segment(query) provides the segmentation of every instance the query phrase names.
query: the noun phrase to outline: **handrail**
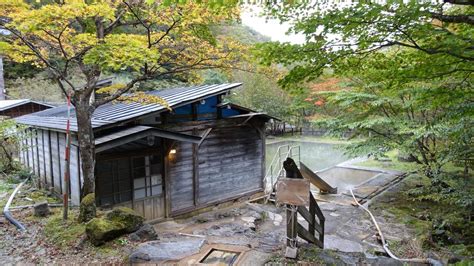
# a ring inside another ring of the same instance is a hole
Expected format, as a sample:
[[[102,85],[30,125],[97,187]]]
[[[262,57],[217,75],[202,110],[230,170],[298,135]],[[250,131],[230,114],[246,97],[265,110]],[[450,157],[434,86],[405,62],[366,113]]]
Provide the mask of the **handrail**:
[[[300,159],[300,150],[301,150],[299,145],[290,146],[289,144],[285,144],[278,147],[278,148],[271,162],[266,174],[264,178],[265,189],[265,193],[271,193],[278,179],[278,177],[282,176],[284,171],[283,162],[285,160],[289,157],[297,156],[299,163]],[[276,163],[278,163],[276,166],[278,170],[276,174],[277,180],[274,180],[274,167]],[[268,179],[270,176],[270,186],[268,186]],[[282,153],[282,149],[286,148],[286,151]],[[270,191],[267,190],[267,187],[270,187]]]

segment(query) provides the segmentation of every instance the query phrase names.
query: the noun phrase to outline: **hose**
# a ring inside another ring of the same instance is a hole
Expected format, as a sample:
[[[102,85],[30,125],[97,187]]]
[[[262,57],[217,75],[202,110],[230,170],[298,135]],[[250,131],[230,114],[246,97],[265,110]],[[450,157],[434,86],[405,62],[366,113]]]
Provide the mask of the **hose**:
[[[30,178],[27,178],[17,186],[11,195],[5,206],[3,210],[3,214],[7,220],[11,222],[14,225],[21,231],[26,231],[26,230],[25,226],[18,221],[12,216],[10,211],[9,209],[14,197],[18,191],[29,179]]]
[[[437,266],[439,265],[443,265],[442,263],[436,260],[429,258],[425,259],[415,258],[407,259],[409,258],[399,258],[393,254],[390,250],[382,232],[375,218],[368,208],[360,204],[358,200],[355,197],[353,192],[351,188],[349,188],[350,191],[355,203],[369,214],[376,228],[381,239],[382,245],[383,248],[388,255],[392,258],[401,262],[416,263],[422,263],[429,264]]]

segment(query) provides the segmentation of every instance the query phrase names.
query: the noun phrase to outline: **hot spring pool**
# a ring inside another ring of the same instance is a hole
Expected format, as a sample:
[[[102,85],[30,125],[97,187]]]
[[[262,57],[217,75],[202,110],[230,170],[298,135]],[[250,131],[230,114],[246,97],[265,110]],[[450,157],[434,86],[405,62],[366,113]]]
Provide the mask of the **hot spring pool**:
[[[273,157],[277,151],[278,147],[284,145],[291,145],[289,146],[299,145],[301,150],[301,161],[313,171],[319,171],[329,167],[334,166],[347,160],[352,159],[351,158],[343,154],[343,151],[337,148],[340,144],[331,144],[314,142],[306,141],[298,141],[294,140],[288,141],[283,141],[273,142],[266,145],[266,163],[267,169],[270,164]]]
[[[320,177],[333,187],[338,187],[338,193],[345,193],[350,187],[353,188],[373,178],[381,172],[360,169],[356,169],[348,167],[337,167],[337,165],[353,158],[344,154],[341,148],[341,144],[331,144],[307,141],[289,140],[284,141],[272,142],[266,145],[266,160],[267,170],[279,146],[286,145],[294,146],[299,144],[301,151],[300,158],[303,163],[313,171],[317,173]]]

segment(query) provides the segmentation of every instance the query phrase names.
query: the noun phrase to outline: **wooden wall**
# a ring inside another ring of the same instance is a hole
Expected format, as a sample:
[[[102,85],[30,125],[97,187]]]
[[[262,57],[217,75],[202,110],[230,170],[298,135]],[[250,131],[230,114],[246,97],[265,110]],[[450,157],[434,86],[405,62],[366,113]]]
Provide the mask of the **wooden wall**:
[[[256,129],[250,126],[237,126],[231,127],[214,129],[199,148],[198,158],[199,182],[199,204],[205,204],[224,200],[231,197],[260,189],[262,188],[262,161],[264,157],[262,153],[262,147],[263,143]]]
[[[23,104],[15,107],[13,107],[3,111],[0,111],[0,116],[5,116],[11,118],[12,118],[36,112],[41,111],[52,108],[49,106],[44,105],[30,102],[30,103]]]
[[[192,208],[194,207],[193,185],[193,153],[192,148],[193,144],[184,142],[178,142],[172,147],[177,150],[176,154],[170,154],[169,157],[168,179],[170,184],[166,187],[171,190],[169,194],[171,197],[171,212],[175,212],[180,210]]]
[[[64,159],[66,143],[66,136],[64,133],[51,131],[42,129],[36,129],[30,128],[27,132],[27,137],[22,146],[21,154],[22,162],[25,166],[29,167],[38,178],[40,186],[46,189],[51,189],[58,194],[63,193],[63,185],[65,164]],[[77,146],[71,144],[70,185],[71,189],[70,194],[71,201],[74,206],[80,203],[81,188],[83,182],[80,170],[79,150]],[[72,143],[77,143],[75,136],[72,136]]]
[[[201,145],[182,142],[176,142],[172,148],[176,150],[176,154],[169,154],[168,158],[166,180],[170,183],[166,186],[169,190],[170,206],[171,215],[175,215],[224,201],[237,198],[244,195],[261,191],[263,187],[264,163],[264,148],[263,123],[257,126],[261,131],[249,124],[242,125],[232,124],[223,125],[206,122],[194,122],[193,126],[180,128],[187,134],[201,135],[207,128],[213,128]],[[175,126],[174,130],[179,129]]]

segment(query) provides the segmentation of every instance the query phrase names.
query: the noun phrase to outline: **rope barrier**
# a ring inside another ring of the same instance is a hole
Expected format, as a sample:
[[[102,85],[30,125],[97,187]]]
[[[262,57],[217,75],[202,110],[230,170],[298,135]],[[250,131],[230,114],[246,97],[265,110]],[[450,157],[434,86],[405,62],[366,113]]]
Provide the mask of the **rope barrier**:
[[[425,259],[415,258],[410,259],[404,258],[399,258],[393,254],[390,250],[379,225],[378,224],[374,216],[367,207],[363,206],[359,202],[355,197],[354,192],[353,194],[352,188],[348,188],[356,204],[364,210],[370,215],[372,221],[376,228],[381,239],[382,245],[383,248],[388,255],[392,258],[401,262],[423,263],[428,264],[439,266],[437,265],[443,265],[442,263],[436,260],[429,258]]]

